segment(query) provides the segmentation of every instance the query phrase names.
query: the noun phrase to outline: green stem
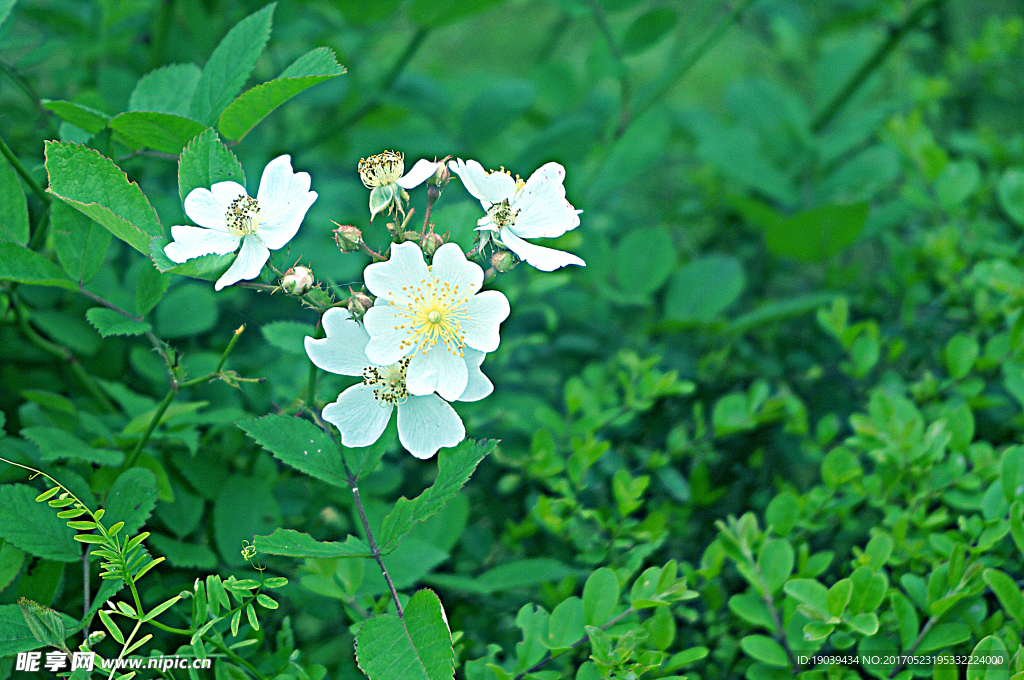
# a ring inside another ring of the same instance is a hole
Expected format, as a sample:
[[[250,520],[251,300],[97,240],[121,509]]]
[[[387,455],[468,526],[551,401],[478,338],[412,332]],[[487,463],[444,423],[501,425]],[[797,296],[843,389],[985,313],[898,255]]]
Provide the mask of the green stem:
[[[44,209],[33,227],[28,245],[29,250],[39,250],[44,247],[45,242],[51,215],[51,204],[46,204]]]
[[[148,441],[173,399],[176,393],[176,389],[171,389],[167,394],[159,405],[142,436],[127,458],[122,466],[122,471],[134,467],[143,447]]]
[[[608,25],[606,16],[602,7],[597,0],[590,0],[591,11],[594,21],[608,46],[616,65],[620,87],[620,113],[615,135],[618,138],[629,124],[630,118],[631,86],[628,76],[628,71],[621,52]]]
[[[306,402],[307,407],[313,410],[316,408],[315,401],[315,394],[318,375],[318,367],[311,361],[307,379]],[[321,339],[325,337],[325,332],[321,316],[321,320],[317,325],[314,331],[313,339]]]
[[[44,204],[49,205],[52,199],[35,180],[28,172],[20,161],[8,146],[0,135],[0,152],[11,164],[22,178],[37,195]]]
[[[943,0],[925,0],[897,27],[890,30],[887,38],[850,78],[843,87],[813,119],[810,125],[812,131],[818,133],[833,119],[869,76],[879,67],[905,35],[922,21],[930,10],[934,9]]]
[[[260,673],[251,663],[240,657],[227,647],[224,643],[213,638],[203,638],[210,642],[215,647],[228,657],[234,663],[243,667],[258,680],[265,680],[265,676]]]
[[[389,589],[399,617],[404,621],[404,612],[398,597],[397,591],[389,574],[382,560],[382,554],[380,548],[376,543],[363,507],[356,480],[354,476],[349,479],[349,483],[352,489],[354,501],[370,547],[371,552],[381,571],[384,577]]]

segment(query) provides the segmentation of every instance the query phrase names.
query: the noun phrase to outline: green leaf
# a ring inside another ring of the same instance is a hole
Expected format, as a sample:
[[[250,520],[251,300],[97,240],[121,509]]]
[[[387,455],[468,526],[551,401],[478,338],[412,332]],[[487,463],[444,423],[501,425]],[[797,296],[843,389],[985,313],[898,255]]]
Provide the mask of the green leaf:
[[[622,53],[626,55],[636,54],[650,48],[668,34],[677,22],[678,17],[675,11],[666,7],[660,7],[648,11],[637,18],[628,28],[622,41],[621,48]]]
[[[42,99],[43,107],[55,113],[64,120],[84,130],[88,133],[94,135],[107,127],[109,119],[108,115],[100,111],[81,105],[66,101]]]
[[[542,641],[544,645],[550,649],[564,649],[569,648],[580,638],[585,635],[583,605],[582,601],[576,597],[568,597],[556,606],[549,618],[548,630]]]
[[[434,28],[455,23],[464,18],[480,12],[505,2],[505,0],[413,0],[408,6],[409,17],[423,28]]]
[[[100,619],[104,626],[118,644],[123,645],[125,641],[123,634],[113,621],[109,615],[105,610],[100,610],[98,613]]]
[[[165,295],[156,307],[155,312],[156,325],[160,336],[168,339],[198,335],[207,332],[216,326],[219,310],[214,293],[208,285],[187,283],[178,286]]]
[[[106,511],[104,519],[108,526],[119,521],[125,523],[124,530],[126,535],[133,535],[140,529],[149,517],[155,505],[158,494],[155,475],[146,468],[136,467],[123,472],[109,489],[104,506]]]
[[[693,260],[682,266],[672,275],[665,298],[665,318],[670,321],[691,322],[709,322],[734,303],[745,287],[745,275],[740,261],[730,256],[711,255]]]
[[[112,233],[92,219],[62,201],[56,201],[51,204],[51,226],[54,236],[53,242],[60,264],[71,278],[84,284],[91,280],[101,269],[112,237]]]
[[[879,570],[887,563],[892,553],[894,545],[892,537],[884,533],[879,533],[870,540],[865,548],[864,552],[870,559],[869,567],[874,570]]]
[[[264,338],[272,345],[290,354],[305,356],[304,338],[312,333],[313,328],[308,324],[290,321],[280,321],[264,325],[261,329]]]
[[[74,539],[75,533],[56,517],[56,512],[47,505],[34,502],[38,492],[31,487],[21,484],[0,485],[0,537],[26,553],[47,559],[63,562],[74,562],[81,558],[81,549]]]
[[[780,217],[758,225],[764,229],[766,244],[770,251],[778,255],[809,263],[824,262],[833,258],[854,242],[861,233],[867,218],[869,206],[866,202],[850,205],[828,205],[815,208],[787,217]]]
[[[359,668],[372,680],[450,680],[454,675],[454,652],[450,633],[440,601],[432,591],[425,589],[414,594],[405,608],[404,617],[388,614],[377,616],[363,623],[356,635],[356,657]]]
[[[43,645],[34,635],[26,620],[21,608],[18,604],[0,605],[0,656],[9,656],[21,652],[35,649]],[[65,630],[73,630],[76,624],[75,620],[65,614],[60,614]]]
[[[584,587],[582,597],[584,621],[589,625],[602,626],[611,618],[618,604],[620,586],[614,571],[606,567],[602,567],[591,574]]]
[[[202,71],[199,67],[193,64],[174,64],[159,68],[150,72],[139,79],[129,99],[128,111],[148,111],[187,116],[190,104]]]
[[[1004,610],[1020,623],[1024,623],[1024,598],[1021,591],[1012,578],[1000,570],[990,568],[983,571],[983,579],[996,595]]]
[[[1016,169],[1008,169],[1000,179],[997,188],[999,203],[1005,213],[1019,226],[1024,226],[1024,171]]]
[[[1,241],[0,246],[0,280],[8,280],[33,285],[52,286],[77,291],[78,287],[64,272],[61,268],[40,254],[12,241]]]
[[[382,521],[378,543],[385,554],[393,550],[415,524],[425,520],[439,512],[464,485],[481,460],[496,447],[496,442],[492,440],[473,441],[468,439],[453,448],[441,450],[438,455],[438,475],[433,485],[413,500],[408,500],[404,496],[398,499],[393,510]]]
[[[322,558],[345,557],[368,557],[372,555],[369,545],[360,538],[350,535],[344,543],[338,542],[319,542],[306,534],[295,531],[277,528],[270,536],[256,535],[254,543],[259,552],[267,554],[297,557]]]
[[[787,539],[766,539],[757,557],[757,564],[766,582],[769,594],[777,592],[787,580],[792,572],[795,562],[795,551]]]
[[[8,587],[20,573],[25,561],[25,553],[10,543],[3,543],[0,547],[0,592]]]
[[[763,598],[752,592],[747,592],[734,595],[728,599],[728,608],[735,614],[749,623],[774,631],[775,625]]]
[[[147,322],[130,319],[115,311],[104,307],[93,307],[86,312],[86,317],[91,325],[96,328],[103,337],[114,335],[121,335],[128,336],[144,334],[152,330],[152,326]]]
[[[816,580],[810,579],[792,579],[784,584],[783,589],[785,593],[798,601],[824,615],[828,614],[828,589]]]
[[[535,586],[546,583],[557,582],[568,576],[577,575],[578,571],[552,558],[526,558],[505,563],[484,572],[475,578],[444,574],[434,574],[424,579],[446,588],[452,588],[479,594],[487,594]]]
[[[163,228],[155,211],[137,184],[130,182],[125,174],[113,161],[94,150],[74,143],[46,141],[46,169],[51,183],[48,191],[109,229],[113,234],[144,254],[149,255],[150,239],[163,235]]]
[[[961,161],[948,163],[942,172],[936,179],[934,183],[934,189],[940,205],[947,210],[954,208],[962,203],[974,193],[978,187],[981,177],[978,165],[972,158]]]
[[[901,645],[900,649],[904,651],[909,650],[919,634],[920,624],[916,610],[908,598],[898,591],[894,591],[891,596],[892,609],[896,616]]]
[[[980,353],[980,347],[978,342],[973,336],[957,332],[950,340],[945,349],[945,362],[951,377],[956,380],[963,378],[969,373]]]
[[[989,635],[980,640],[971,652],[970,657],[979,659],[984,663],[972,663],[967,666],[966,680],[1005,680],[1009,677],[1011,665],[1011,655],[1004,643],[997,635]],[[1020,646],[1018,642],[1015,650],[1018,655]]]
[[[140,272],[136,285],[135,304],[136,315],[146,316],[164,296],[173,277],[161,272],[154,266],[144,266]]]
[[[740,645],[744,652],[755,660],[774,666],[781,667],[788,667],[788,660],[785,651],[780,644],[771,638],[761,635],[750,635],[740,639]]]
[[[674,267],[677,255],[671,236],[664,228],[650,228],[628,232],[619,244],[617,249],[615,273],[620,289],[627,291],[634,292],[639,296],[645,296],[655,291],[662,286]]]
[[[148,148],[170,154],[179,154],[190,141],[205,130],[206,126],[192,119],[168,113],[141,111],[120,113],[109,121],[109,127],[115,131],[117,140],[133,149]]]
[[[237,425],[264,448],[284,463],[308,475],[342,488],[349,488],[348,477],[345,471],[341,453],[332,439],[319,428],[307,421],[296,417],[269,415],[260,418],[241,422]]]
[[[213,514],[213,529],[217,547],[223,561],[231,566],[240,566],[246,563],[240,552],[244,542],[252,542],[255,535],[264,535],[281,525],[281,511],[274,496],[265,485],[252,478],[233,474],[225,480],[214,503]]]
[[[917,652],[923,653],[957,645],[971,638],[970,628],[963,623],[941,623],[934,626],[925,636],[917,648]]]
[[[159,272],[173,274],[212,281],[216,280],[227,270],[237,257],[235,253],[224,255],[211,254],[192,259],[180,264],[175,263],[168,258],[163,248],[172,241],[166,237],[154,237],[151,241],[149,255]]]
[[[12,240],[23,245],[27,244],[30,235],[29,220],[26,198],[19,178],[15,170],[5,158],[0,163],[0,240]]]
[[[245,186],[245,177],[241,165],[234,153],[221,142],[216,132],[211,127],[193,139],[181,152],[178,170],[179,194],[182,202],[192,190],[199,187],[210,188],[213,184],[223,181],[234,181]]]
[[[120,451],[93,448],[72,434],[56,427],[34,426],[22,430],[21,434],[35,444],[39,449],[42,461],[48,463],[69,459],[110,466],[120,465],[124,459],[124,454]]]
[[[196,86],[190,108],[190,117],[207,125],[212,125],[223,110],[236,96],[252,72],[270,36],[273,13],[276,3],[271,3],[242,20],[232,28],[216,47],[204,68]]]
[[[61,649],[65,648],[64,641],[68,634],[63,619],[59,613],[34,601],[24,598],[20,598],[18,603],[29,629],[36,640],[47,646]]]
[[[2,25],[9,15],[16,1],[17,0],[0,0],[0,27]]]
[[[334,52],[326,47],[320,47],[302,56],[291,65],[276,79],[252,88],[235,99],[220,115],[218,126],[225,138],[233,140],[240,139],[266,116],[284,102],[311,86],[345,73],[345,69],[338,65]]]
[[[161,425],[183,414],[195,411],[208,405],[208,401],[198,401],[196,402],[173,403],[165,410],[157,425]],[[157,409],[155,407],[134,417],[122,430],[122,436],[142,435],[156,414]],[[143,467],[141,461],[138,466]]]

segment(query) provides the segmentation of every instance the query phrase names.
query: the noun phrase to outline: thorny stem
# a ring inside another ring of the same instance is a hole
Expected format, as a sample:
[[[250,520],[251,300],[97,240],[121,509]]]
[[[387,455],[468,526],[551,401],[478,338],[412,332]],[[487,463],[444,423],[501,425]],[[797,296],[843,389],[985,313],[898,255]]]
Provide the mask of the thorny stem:
[[[21,162],[8,146],[0,135],[0,152],[10,163],[26,183],[45,205],[49,205],[52,199],[28,172]]]
[[[550,655],[539,661],[531,667],[515,676],[514,680],[521,680],[527,675],[537,671],[562,654],[569,649],[574,649],[588,641],[589,636],[585,634],[574,642],[568,649],[556,654]],[[636,611],[631,607],[608,621],[599,628],[605,630],[624,618]]]
[[[380,262],[387,261],[387,258],[373,250],[366,244],[364,240],[360,239],[359,244],[359,250],[372,258],[373,262]]]
[[[813,132],[818,133],[833,119],[869,76],[879,67],[905,35],[919,24],[942,0],[925,0],[898,26],[890,30],[887,38],[850,78],[844,86],[814,118],[810,126]]]
[[[395,587],[391,578],[382,560],[380,548],[377,545],[374,538],[361,501],[356,479],[353,475],[349,480],[351,486],[355,504],[371,550],[372,555],[376,561],[386,581],[399,616],[404,622],[404,612]]]

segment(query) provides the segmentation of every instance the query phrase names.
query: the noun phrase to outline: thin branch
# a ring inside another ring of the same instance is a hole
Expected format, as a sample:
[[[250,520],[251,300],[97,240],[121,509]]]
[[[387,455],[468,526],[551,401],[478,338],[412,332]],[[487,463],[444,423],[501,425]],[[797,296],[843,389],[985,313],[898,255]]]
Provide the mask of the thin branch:
[[[925,0],[897,27],[891,29],[887,38],[850,78],[844,86],[814,118],[810,126],[813,132],[818,133],[833,119],[869,76],[879,67],[905,35],[919,24],[942,0]]]
[[[608,46],[616,65],[620,87],[620,112],[615,134],[618,138],[630,123],[630,106],[632,95],[631,83],[628,77],[628,71],[621,52],[607,22],[606,16],[602,7],[597,0],[590,0],[589,4],[594,21]]]
[[[0,135],[0,153],[7,159],[17,172],[44,204],[49,205],[52,199],[28,172],[22,163],[8,146]]]
[[[380,548],[376,543],[362,504],[356,480],[354,476],[348,480],[351,486],[355,504],[369,544],[371,552],[379,567],[387,583],[399,616],[404,622],[404,612],[395,587],[391,578],[386,568],[383,563]]]

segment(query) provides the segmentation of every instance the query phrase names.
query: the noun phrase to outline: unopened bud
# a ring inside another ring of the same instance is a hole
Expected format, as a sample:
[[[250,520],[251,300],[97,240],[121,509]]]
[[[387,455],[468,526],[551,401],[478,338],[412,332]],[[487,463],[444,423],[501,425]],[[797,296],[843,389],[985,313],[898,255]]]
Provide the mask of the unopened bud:
[[[178,597],[181,599],[187,599],[192,598],[193,594],[192,592],[187,590],[184,590],[179,592]]]
[[[328,506],[321,509],[320,516],[321,520],[326,524],[337,524],[340,520],[341,517],[339,512],[334,507]]]
[[[510,251],[498,250],[490,257],[491,265],[499,272],[505,273],[510,271],[517,263],[515,257]]]
[[[299,296],[304,295],[311,289],[314,283],[314,279],[313,272],[308,268],[304,266],[297,266],[287,270],[280,283],[281,288],[288,294]]]
[[[346,304],[352,318],[357,320],[362,318],[368,309],[373,306],[373,298],[362,292],[352,292]]]
[[[441,236],[432,231],[429,231],[422,234],[420,240],[421,249],[426,257],[431,257],[444,242]]]
[[[89,646],[92,646],[102,641],[106,636],[106,632],[102,630],[97,630],[90,633],[86,641]]]
[[[362,239],[361,231],[356,227],[348,225],[343,225],[332,231],[337,245],[342,252],[353,252],[359,250]]]

